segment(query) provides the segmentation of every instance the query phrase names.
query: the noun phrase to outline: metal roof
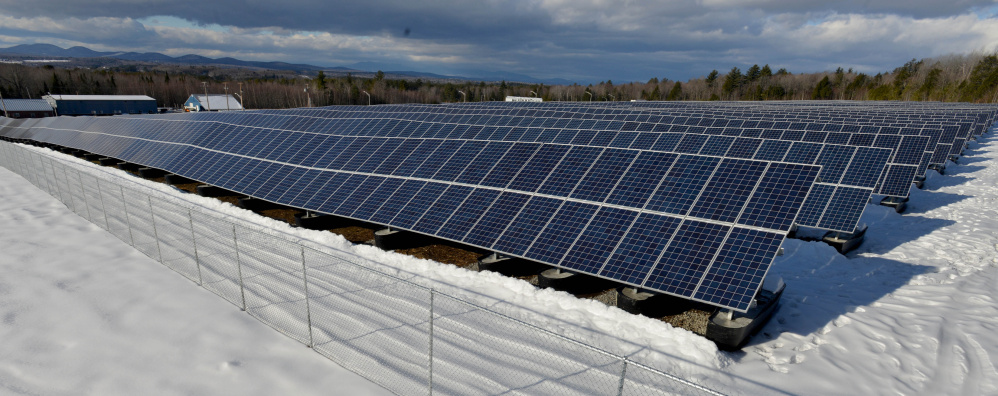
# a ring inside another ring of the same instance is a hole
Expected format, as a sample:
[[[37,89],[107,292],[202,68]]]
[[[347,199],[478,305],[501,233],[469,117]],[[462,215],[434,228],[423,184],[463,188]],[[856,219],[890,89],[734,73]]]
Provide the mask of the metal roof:
[[[205,95],[199,95],[195,94],[191,96],[199,102],[202,106],[206,107],[210,110],[244,110],[241,104],[233,95],[219,94],[211,94],[207,95],[207,101]]]
[[[69,100],[80,101],[84,100],[91,101],[98,101],[102,100],[115,101],[155,101],[154,98],[144,95],[45,95],[44,98],[51,98],[55,100]]]
[[[8,112],[31,111],[43,111],[52,112],[53,110],[49,103],[41,99],[3,99],[3,106]]]

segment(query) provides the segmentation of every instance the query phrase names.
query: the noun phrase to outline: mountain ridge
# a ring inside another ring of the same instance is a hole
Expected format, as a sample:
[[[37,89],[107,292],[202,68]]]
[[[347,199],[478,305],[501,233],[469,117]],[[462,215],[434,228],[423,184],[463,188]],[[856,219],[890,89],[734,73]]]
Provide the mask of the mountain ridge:
[[[64,48],[51,44],[38,43],[34,44],[22,44],[0,49],[0,54],[9,54],[23,56],[43,56],[67,58],[112,58],[125,61],[159,63],[168,63],[188,65],[216,65],[291,71],[313,74],[322,71],[369,73],[375,72],[348,66],[322,66],[274,61],[267,62],[242,60],[230,57],[211,58],[193,54],[182,55],[175,57],[156,52],[128,52],[116,51],[102,52],[79,46]],[[385,73],[408,77],[446,79],[473,81],[502,81],[526,83],[539,83],[551,85],[571,85],[573,81],[562,79],[540,79],[517,73],[498,71],[474,71],[478,76],[470,77],[406,70],[398,70]],[[355,65],[376,66],[374,62],[362,62]]]

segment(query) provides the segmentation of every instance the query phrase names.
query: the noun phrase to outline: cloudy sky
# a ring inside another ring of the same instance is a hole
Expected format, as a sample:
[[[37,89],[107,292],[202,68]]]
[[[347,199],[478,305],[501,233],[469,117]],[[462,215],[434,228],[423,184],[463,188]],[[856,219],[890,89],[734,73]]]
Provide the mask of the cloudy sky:
[[[0,0],[0,46],[46,42],[64,47],[80,45],[101,51],[159,52],[174,56],[195,54],[212,57],[229,56],[246,60],[281,61],[329,66],[360,66],[368,70],[410,70],[459,75],[479,75],[484,71],[506,71],[541,78],[562,78],[574,81],[645,81],[652,77],[680,80],[704,76],[713,68],[724,72],[735,66],[744,69],[756,63],[797,72],[831,71],[840,66],[873,73],[890,70],[910,59],[998,49],[998,0],[836,0],[484,0],[462,1],[432,0],[203,0],[199,1],[127,0]]]

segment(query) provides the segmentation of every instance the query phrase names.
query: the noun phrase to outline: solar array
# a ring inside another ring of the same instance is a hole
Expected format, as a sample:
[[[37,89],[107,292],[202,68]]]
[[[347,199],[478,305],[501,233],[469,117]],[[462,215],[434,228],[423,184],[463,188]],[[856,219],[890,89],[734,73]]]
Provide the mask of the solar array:
[[[918,117],[892,104],[840,105],[816,102],[811,107],[782,102],[755,107],[740,103],[489,103],[475,104],[359,106],[166,115],[3,120],[0,136],[57,144],[160,169],[261,199],[307,210],[347,217],[421,233],[616,281],[740,311],[747,310],[787,232],[794,224],[843,232],[853,231],[872,194],[907,197],[911,182],[941,155],[959,155],[954,146],[979,134],[996,116],[992,107],[935,104]],[[875,125],[893,115],[893,126]]]

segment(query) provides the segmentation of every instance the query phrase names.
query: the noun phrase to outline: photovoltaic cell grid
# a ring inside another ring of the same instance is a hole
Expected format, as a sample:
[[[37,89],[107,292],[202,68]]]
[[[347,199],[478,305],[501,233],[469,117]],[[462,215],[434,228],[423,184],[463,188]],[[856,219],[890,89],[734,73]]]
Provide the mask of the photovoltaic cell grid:
[[[850,127],[836,124],[746,122],[742,120],[712,119],[712,125],[739,125],[739,127],[702,127],[704,118],[689,117],[679,120],[662,120],[654,125],[648,122],[632,122],[585,120],[571,120],[557,117],[559,113],[534,111],[534,115],[499,116],[456,114],[432,114],[407,112],[404,107],[373,114],[368,111],[339,112],[308,109],[297,111],[304,117],[334,117],[323,120],[332,124],[311,123],[312,126],[324,125],[334,133],[350,136],[366,136],[456,138],[492,140],[518,140],[626,147],[645,149],[655,138],[653,132],[674,132],[751,137],[886,148],[894,151],[874,193],[896,197],[907,197],[910,190],[910,182],[927,168],[933,153],[925,148],[938,138],[938,133],[922,138],[917,137],[920,132],[910,128],[867,128],[865,132],[845,131]],[[594,116],[579,112],[573,107],[560,115]],[[685,141],[678,148],[685,153],[695,141]],[[565,128],[611,128],[612,130],[583,130]],[[635,114],[613,114],[615,118],[625,119]],[[374,120],[370,117],[395,117],[391,120]],[[665,121],[684,122],[691,125],[665,123]],[[489,126],[490,123],[519,126]],[[468,122],[477,124],[450,124],[455,122]],[[284,115],[290,119],[298,116]]]
[[[428,141],[424,139],[447,139],[449,135],[444,124],[433,123],[420,138],[389,137],[393,131],[382,127],[387,124],[379,122],[352,135],[306,135],[289,131],[261,131],[255,128],[243,131],[250,143],[214,139],[215,135],[231,133],[231,125],[220,122],[202,123],[196,144],[213,150],[303,165],[313,164],[321,168],[346,166],[345,170],[382,173],[422,153],[431,154],[435,149],[448,153],[461,151],[461,155],[432,161],[419,172],[410,176],[439,179],[444,181],[502,187],[503,176],[511,176],[530,156],[535,146],[525,142],[485,141]],[[833,199],[853,199],[836,206],[826,200],[808,199],[801,210],[808,215],[797,217],[798,225],[844,232],[854,231],[870,194],[877,182],[891,153],[890,149],[855,147],[823,143],[774,141],[770,139],[668,132],[632,132],[561,130],[556,135],[544,140],[539,133],[533,141],[607,146],[672,152],[822,165],[821,184],[831,185]],[[570,198],[595,199],[597,194],[605,194],[614,179],[596,174],[588,177],[581,185],[588,186],[572,194]],[[567,161],[577,167],[590,165],[600,151],[597,147],[575,150]],[[564,194],[569,186],[560,184],[560,176],[556,175],[539,193],[546,194]],[[157,130],[159,121],[136,119],[129,130]],[[623,157],[616,163],[609,163],[604,157],[600,165],[608,166],[601,171],[611,171],[633,159]],[[496,128],[497,132],[480,138],[509,138],[511,132]],[[498,162],[498,172],[483,180],[487,167]],[[259,147],[256,141],[273,142],[280,150]],[[330,138],[339,139],[332,150],[324,149]],[[351,158],[369,158],[364,164],[351,165]],[[323,154],[340,151],[348,155],[331,156]],[[459,176],[455,171],[469,169]],[[860,190],[866,190],[866,197],[861,196]],[[322,159],[308,156],[322,154]],[[503,155],[509,150],[516,155]],[[576,169],[568,175],[585,169]]]
[[[405,140],[362,137],[344,146],[326,145],[327,151],[313,158],[328,162],[327,168],[280,162],[267,158],[294,158],[304,147],[292,149],[287,140],[304,138],[301,133],[260,138],[245,131],[221,128],[212,141],[236,152],[240,146],[259,157],[155,140],[157,135],[186,139],[201,137],[199,126],[176,122],[149,129],[138,128],[135,119],[111,118],[103,119],[58,119],[30,128],[31,137],[160,168],[267,200],[416,231],[672,294],[742,311],[747,309],[776,252],[820,170],[819,166],[617,148],[535,143],[456,141],[438,143],[429,153],[414,150],[402,161],[390,154],[372,163],[374,147],[401,148]],[[417,152],[419,165],[402,167]],[[499,166],[522,161],[518,170]],[[83,148],[68,143],[85,143]]]

